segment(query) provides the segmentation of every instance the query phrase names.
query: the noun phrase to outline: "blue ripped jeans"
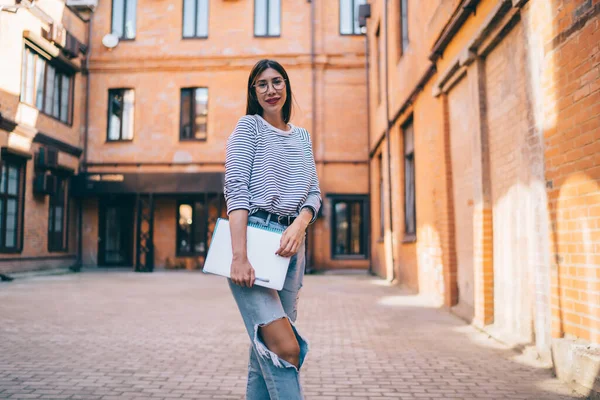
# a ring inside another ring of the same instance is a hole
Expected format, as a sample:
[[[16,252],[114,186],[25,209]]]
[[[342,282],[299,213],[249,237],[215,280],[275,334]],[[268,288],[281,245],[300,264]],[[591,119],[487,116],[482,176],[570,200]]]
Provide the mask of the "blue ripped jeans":
[[[283,288],[279,291],[255,285],[251,288],[247,288],[236,285],[229,279],[229,285],[242,317],[251,340],[248,369],[248,377],[246,395],[246,400],[289,400],[304,399],[300,383],[299,372],[308,350],[308,344],[299,334],[294,325],[297,315],[297,306],[299,291],[302,285],[305,268],[305,242],[304,240],[296,255],[291,258],[290,264]],[[299,362],[299,368],[280,358],[268,349],[258,334],[258,328],[282,318],[288,318],[298,341],[300,349]],[[278,229],[285,229],[286,227],[275,222],[256,217],[250,215],[249,222],[266,225]]]

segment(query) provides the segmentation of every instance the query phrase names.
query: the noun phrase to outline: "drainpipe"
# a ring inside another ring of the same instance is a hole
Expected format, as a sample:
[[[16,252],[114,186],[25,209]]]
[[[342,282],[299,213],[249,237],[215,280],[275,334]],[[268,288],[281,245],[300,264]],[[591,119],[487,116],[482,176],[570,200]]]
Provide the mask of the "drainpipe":
[[[85,61],[84,71],[86,75],[85,110],[84,140],[83,143],[83,159],[79,165],[79,173],[81,174],[87,171],[87,154],[88,146],[89,124],[89,119],[90,109],[89,105],[90,89],[90,82],[89,61],[91,53],[91,40],[93,13],[88,19],[87,24],[88,24],[86,56]],[[83,250],[83,206],[84,198],[80,197],[79,201],[78,218],[78,234],[77,267],[81,269],[83,262],[82,258]]]
[[[394,281],[396,277],[395,270],[394,247],[393,213],[392,200],[392,188],[391,165],[390,124],[391,126],[389,107],[389,84],[388,61],[389,52],[388,45],[388,26],[388,0],[384,0],[384,6],[385,46],[385,103],[386,125],[386,130],[385,135],[387,148],[388,170],[388,190],[389,212],[390,235],[391,247],[392,275],[391,280]]]
[[[370,44],[367,30],[367,21],[371,16],[371,6],[368,2],[364,4],[359,6],[358,24],[365,34],[365,59],[366,81],[367,126],[367,133],[368,167],[368,198],[369,210],[370,212],[372,199],[371,191],[372,187],[372,172],[370,151],[371,141],[371,118],[370,79]],[[371,247],[372,241],[372,226],[369,222],[368,229],[368,237],[369,249],[368,253],[369,261],[368,273],[373,276]]]
[[[313,135],[316,133],[316,79],[316,67],[315,63],[316,43],[316,34],[315,30],[316,24],[315,18],[316,18],[315,0],[307,0],[310,4],[310,18],[311,20],[310,25],[311,47],[310,53],[311,73],[311,102],[312,112],[311,131]],[[310,273],[313,271],[312,260],[314,246],[313,245],[312,240],[308,240],[307,246],[305,248],[305,256],[307,260],[307,272]],[[307,238],[311,237],[307,234]]]
[[[368,165],[367,163],[368,171],[368,204],[371,205],[372,198],[371,194],[372,182],[372,178],[371,173],[372,173],[370,152],[371,140],[371,119],[370,86],[370,53],[369,38],[367,33],[365,33],[365,57],[366,79],[366,92],[367,114],[367,145]],[[372,225],[370,222],[368,225],[369,251],[368,255],[369,257],[369,264],[368,271],[370,275],[373,275],[371,251]]]
[[[87,52],[85,62],[86,84],[85,114],[84,140],[83,147],[83,159],[80,165],[80,170],[87,171],[88,144],[89,128],[89,119],[90,109],[89,105],[90,87],[90,80],[89,63],[91,52],[91,39],[93,19],[91,15],[88,21],[88,30],[87,37],[88,41],[87,48]]]

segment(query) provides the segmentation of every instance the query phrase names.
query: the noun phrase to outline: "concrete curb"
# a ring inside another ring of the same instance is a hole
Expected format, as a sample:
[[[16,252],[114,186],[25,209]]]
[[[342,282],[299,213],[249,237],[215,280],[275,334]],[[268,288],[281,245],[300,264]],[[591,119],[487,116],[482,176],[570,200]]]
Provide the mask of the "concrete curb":
[[[554,369],[558,378],[570,385],[575,389],[588,395],[588,400],[600,400],[600,346],[596,346],[583,342],[570,339],[553,339],[552,346],[552,353],[554,364]]]
[[[5,277],[7,277],[5,283],[10,283],[10,281],[15,280],[29,279],[29,278],[45,276],[53,276],[71,274],[77,273],[79,271],[75,271],[67,267],[62,268],[55,268],[38,270],[18,272],[15,272],[7,274],[1,274]]]

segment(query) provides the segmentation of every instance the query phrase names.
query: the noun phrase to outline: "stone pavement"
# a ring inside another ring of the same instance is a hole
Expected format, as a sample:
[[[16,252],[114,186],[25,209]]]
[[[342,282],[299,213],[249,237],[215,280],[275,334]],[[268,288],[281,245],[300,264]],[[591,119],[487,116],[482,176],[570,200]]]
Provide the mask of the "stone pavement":
[[[223,278],[187,271],[160,271],[150,274],[95,269],[76,274],[28,278],[0,284],[0,399],[240,399],[244,397],[248,340],[240,317]],[[554,378],[550,371],[531,364],[513,351],[495,342],[448,313],[431,307],[421,298],[407,294],[371,276],[306,276],[299,309],[298,329],[309,340],[311,347],[303,372],[303,381],[307,399],[568,399],[581,398]]]

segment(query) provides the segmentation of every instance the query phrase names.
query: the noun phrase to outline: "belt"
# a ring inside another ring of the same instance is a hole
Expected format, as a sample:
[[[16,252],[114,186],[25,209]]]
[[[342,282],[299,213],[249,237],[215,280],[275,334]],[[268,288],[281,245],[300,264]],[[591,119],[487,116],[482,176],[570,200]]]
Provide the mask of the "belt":
[[[263,219],[267,220],[270,214],[270,221],[278,223],[285,226],[288,226],[292,224],[296,218],[292,216],[284,216],[272,213],[262,210],[258,210],[258,211],[250,215]]]

